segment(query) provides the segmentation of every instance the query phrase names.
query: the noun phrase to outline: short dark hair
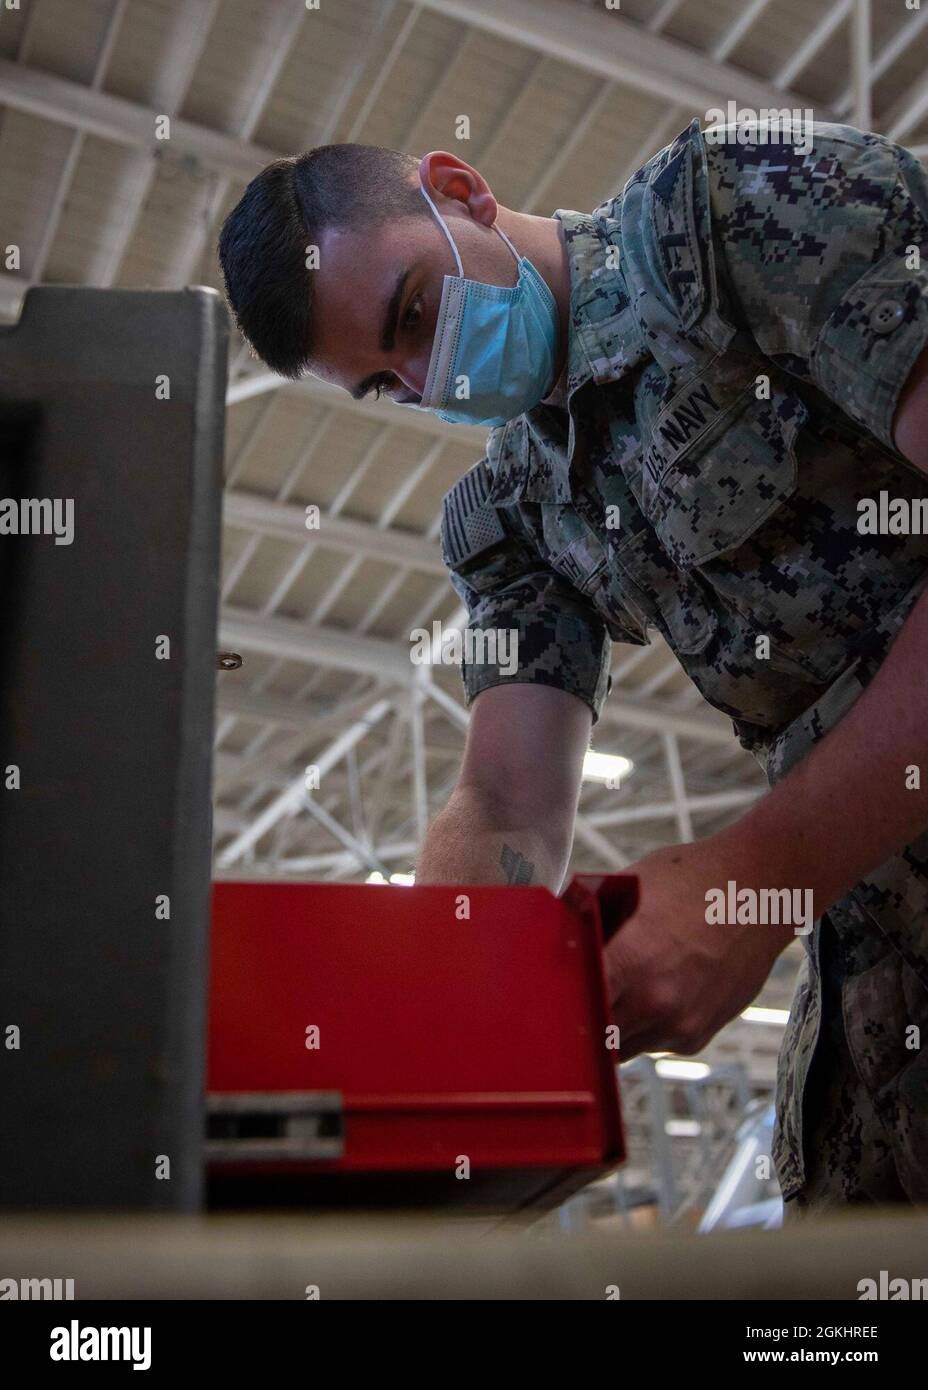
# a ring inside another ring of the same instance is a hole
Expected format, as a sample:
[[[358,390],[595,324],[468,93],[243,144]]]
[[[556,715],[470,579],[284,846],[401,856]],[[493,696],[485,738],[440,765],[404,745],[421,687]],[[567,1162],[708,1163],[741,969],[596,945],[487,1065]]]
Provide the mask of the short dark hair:
[[[218,248],[227,297],[239,327],[258,355],[272,370],[292,380],[302,375],[311,356],[313,304],[312,273],[306,273],[307,246],[317,245],[326,227],[376,226],[399,216],[428,212],[414,177],[419,161],[413,156],[387,148],[356,144],[320,146],[298,157],[277,160],[267,166],[250,183],[222,226]]]

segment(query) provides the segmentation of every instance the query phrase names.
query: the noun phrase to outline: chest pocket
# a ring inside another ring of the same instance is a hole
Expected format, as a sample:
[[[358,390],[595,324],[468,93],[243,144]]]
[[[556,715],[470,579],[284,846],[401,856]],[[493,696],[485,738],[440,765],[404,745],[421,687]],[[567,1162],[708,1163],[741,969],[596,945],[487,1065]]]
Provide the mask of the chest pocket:
[[[770,400],[758,400],[753,382],[720,411],[706,430],[678,451],[658,474],[643,479],[643,507],[670,559],[712,591],[712,602],[725,608],[738,622],[750,645],[763,634],[769,645],[766,659],[772,669],[825,684],[847,661],[845,640],[829,626],[828,612],[813,578],[822,564],[815,559],[814,515],[798,493],[797,447],[809,411],[799,394],[773,385]]]
[[[741,546],[797,489],[796,437],[808,414],[800,396],[787,392],[774,392],[769,400],[758,400],[753,382],[713,419],[710,426],[677,451],[662,469],[645,472],[643,480],[643,508],[674,562],[689,571]]]
[[[611,494],[608,478],[576,479],[576,494],[570,505],[560,501],[564,488],[547,470],[529,470],[517,498],[547,563],[592,601],[614,639],[641,646],[649,642],[648,626],[659,629],[679,654],[702,652],[716,631],[716,621],[699,581],[681,572],[672,564],[623,482],[621,493],[621,527],[608,528],[606,514]],[[621,472],[616,468],[616,481],[621,481]]]

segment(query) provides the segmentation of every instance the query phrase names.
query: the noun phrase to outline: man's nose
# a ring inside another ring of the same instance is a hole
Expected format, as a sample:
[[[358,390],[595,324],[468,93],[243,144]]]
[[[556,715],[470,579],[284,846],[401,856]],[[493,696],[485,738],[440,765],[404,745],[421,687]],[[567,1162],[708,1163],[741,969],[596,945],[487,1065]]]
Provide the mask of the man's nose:
[[[423,393],[428,370],[430,354],[420,355],[412,360],[407,358],[394,364],[392,368],[393,373],[402,384],[409,397],[419,401]],[[398,392],[398,398],[403,394]]]

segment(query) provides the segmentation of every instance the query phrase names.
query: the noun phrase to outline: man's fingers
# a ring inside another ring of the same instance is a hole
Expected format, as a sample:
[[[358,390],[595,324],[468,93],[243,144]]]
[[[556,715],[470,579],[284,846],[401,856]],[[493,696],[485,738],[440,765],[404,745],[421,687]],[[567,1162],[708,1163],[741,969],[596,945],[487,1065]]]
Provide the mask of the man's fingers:
[[[667,1049],[667,1040],[672,1026],[669,1020],[660,1018],[652,1007],[648,1007],[641,995],[637,999],[632,992],[611,1008],[611,1021],[619,1027],[619,1050],[622,1061],[646,1051]]]
[[[608,972],[612,1021],[619,1026],[622,1050],[626,1042],[631,1043],[643,1032],[651,1033],[661,1025],[660,1010],[654,1006],[652,973],[638,958],[635,949],[621,949],[632,943],[630,936],[620,945],[617,937],[611,949]]]

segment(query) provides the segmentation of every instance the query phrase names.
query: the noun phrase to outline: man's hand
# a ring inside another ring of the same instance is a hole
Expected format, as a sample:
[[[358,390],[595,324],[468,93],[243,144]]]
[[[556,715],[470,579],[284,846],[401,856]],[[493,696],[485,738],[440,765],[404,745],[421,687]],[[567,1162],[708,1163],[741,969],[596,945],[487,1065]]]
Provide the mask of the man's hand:
[[[761,881],[757,870],[724,835],[655,851],[629,868],[640,880],[639,908],[607,944],[605,956],[613,1019],[620,1027],[620,1055],[623,1062],[644,1051],[667,1050],[686,1054],[700,1051],[714,1034],[756,997],[776,957],[794,937],[794,926],[706,924],[707,890],[724,890],[728,880],[735,880],[739,889],[788,886]]]
[[[794,927],[707,925],[705,891],[724,888],[733,879],[739,888],[791,889],[812,895],[813,917],[819,918],[855,884],[928,829],[928,736],[924,712],[928,687],[928,589],[918,599],[875,676],[844,717],[741,819],[710,839],[657,851],[630,868],[641,877],[640,908],[606,946],[606,964],[623,1060],[645,1050],[698,1051],[712,1035],[755,997],[775,958],[791,938]]]

